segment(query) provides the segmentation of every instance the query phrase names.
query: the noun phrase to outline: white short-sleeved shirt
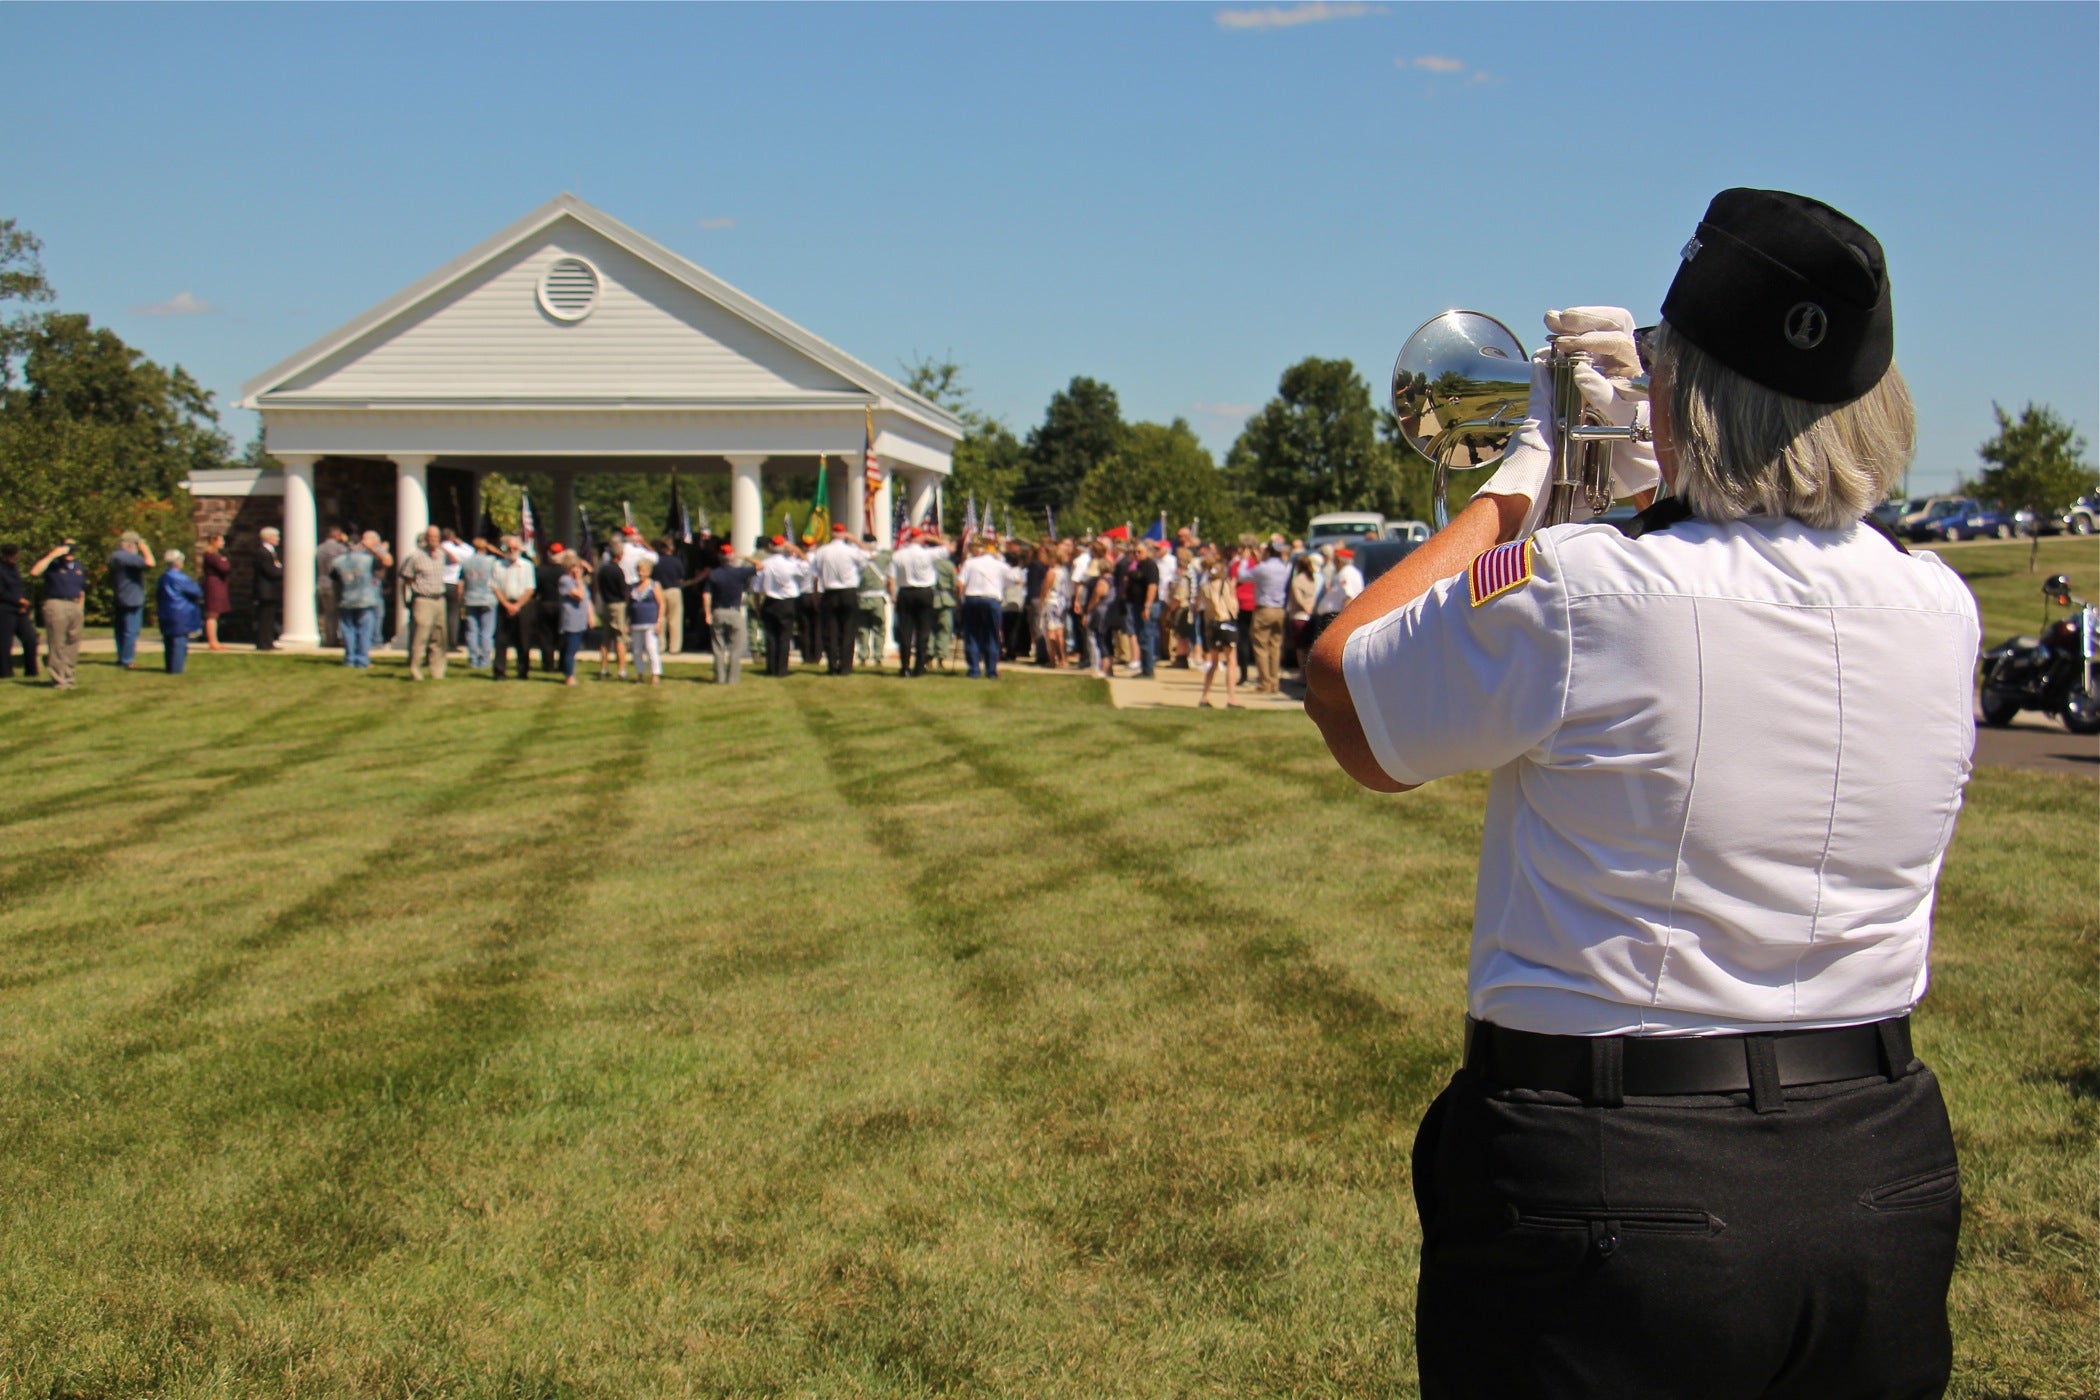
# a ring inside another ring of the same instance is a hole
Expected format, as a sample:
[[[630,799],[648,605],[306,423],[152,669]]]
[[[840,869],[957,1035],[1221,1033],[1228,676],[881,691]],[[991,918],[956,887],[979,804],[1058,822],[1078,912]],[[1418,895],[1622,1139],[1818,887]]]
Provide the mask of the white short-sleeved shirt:
[[[1365,585],[1361,572],[1351,563],[1345,562],[1335,569],[1324,589],[1319,604],[1320,611],[1338,613],[1363,592]]]
[[[795,599],[803,592],[803,566],[801,561],[783,551],[769,554],[757,573],[759,590],[764,597],[776,599]]]
[[[815,576],[815,586],[820,591],[859,590],[861,565],[865,557],[860,547],[839,536],[813,551],[811,562]]]
[[[620,563],[630,589],[634,589],[639,583],[639,567],[642,562],[649,562],[653,569],[660,559],[657,552],[642,545],[630,541],[623,546]]]
[[[1965,583],[1934,556],[1905,556],[1865,526],[1830,533],[1764,518],[1722,526],[1694,520],[1632,540],[1604,524],[1561,526],[1484,556],[1471,570],[1350,636],[1343,673],[1370,747],[1391,777],[1411,784],[1470,769],[1492,769],[1468,980],[1470,1014],[1515,1029],[1564,1034],[1688,1034],[1859,1023],[1908,1012],[1923,994],[1934,890],[1970,766],[1979,617]]]
[[[938,581],[932,552],[924,547],[915,543],[902,546],[892,554],[888,576],[900,588],[914,587],[931,589]]]
[[[957,575],[958,592],[966,599],[982,598],[999,601],[1010,584],[1025,583],[1025,574],[1009,565],[996,554],[978,554],[967,560],[959,569]]]

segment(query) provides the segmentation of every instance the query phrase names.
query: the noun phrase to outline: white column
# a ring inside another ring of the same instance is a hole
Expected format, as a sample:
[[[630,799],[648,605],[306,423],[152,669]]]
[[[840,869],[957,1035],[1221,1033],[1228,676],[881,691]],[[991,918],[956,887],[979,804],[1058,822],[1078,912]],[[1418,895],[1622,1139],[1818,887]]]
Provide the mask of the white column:
[[[574,472],[559,471],[552,474],[554,493],[551,538],[564,544],[566,549],[575,549],[579,542],[579,523]]]
[[[879,547],[886,549],[893,546],[892,521],[894,508],[893,487],[894,468],[884,462],[881,484],[876,493],[873,512]]]
[[[844,514],[835,518],[842,519],[849,527],[851,538],[858,543],[866,527],[866,476],[864,455],[857,453],[845,459],[848,469],[844,474]]]
[[[764,455],[737,454],[726,457],[732,471],[731,494],[731,541],[736,554],[748,556],[755,547],[763,528],[763,466],[767,459]]]
[[[428,455],[395,455],[397,502],[395,534],[392,547],[397,568],[410,550],[420,547],[421,537],[429,524],[427,469],[432,457]],[[409,641],[406,611],[397,586],[394,590],[396,641],[405,650]]]
[[[282,538],[283,556],[283,627],[281,643],[308,648],[319,644],[316,586],[316,554],[318,542],[318,519],[314,485],[315,456],[277,454],[284,470]]]
[[[930,523],[934,512],[934,496],[938,478],[934,473],[915,471],[907,473],[908,494],[907,503],[908,520],[914,524]]]

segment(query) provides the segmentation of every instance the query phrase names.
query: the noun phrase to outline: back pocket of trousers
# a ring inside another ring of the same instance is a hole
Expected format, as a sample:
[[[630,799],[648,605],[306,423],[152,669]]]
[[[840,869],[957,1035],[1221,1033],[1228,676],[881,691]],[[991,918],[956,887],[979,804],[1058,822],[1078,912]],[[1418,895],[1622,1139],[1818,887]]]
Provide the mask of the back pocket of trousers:
[[[1946,1204],[1959,1198],[1960,1186],[1958,1167],[1949,1165],[1872,1188],[1862,1193],[1858,1202],[1867,1209],[1878,1212],[1890,1212],[1925,1209]]]

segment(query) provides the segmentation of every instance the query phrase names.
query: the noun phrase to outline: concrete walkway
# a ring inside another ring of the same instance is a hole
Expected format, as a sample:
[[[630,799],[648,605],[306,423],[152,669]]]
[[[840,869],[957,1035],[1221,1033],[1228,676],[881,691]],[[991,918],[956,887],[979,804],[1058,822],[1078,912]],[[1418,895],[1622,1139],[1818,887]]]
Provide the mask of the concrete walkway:
[[[1201,661],[1193,661],[1186,670],[1162,663],[1151,680],[1120,673],[1109,683],[1112,703],[1117,709],[1197,708],[1202,693],[1203,673]],[[1270,695],[1258,694],[1251,685],[1238,688],[1235,698],[1240,706],[1249,710],[1282,711],[1302,711],[1303,684],[1293,676],[1285,676],[1281,693]],[[1213,684],[1210,702],[1216,708],[1227,704],[1222,674]]]

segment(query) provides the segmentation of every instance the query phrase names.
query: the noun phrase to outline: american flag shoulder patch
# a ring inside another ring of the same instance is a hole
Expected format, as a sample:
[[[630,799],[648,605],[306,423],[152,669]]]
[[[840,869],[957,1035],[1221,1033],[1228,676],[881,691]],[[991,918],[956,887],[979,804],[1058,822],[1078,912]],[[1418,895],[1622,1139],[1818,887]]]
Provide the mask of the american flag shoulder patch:
[[[1469,569],[1469,586],[1471,605],[1477,607],[1496,597],[1529,583],[1532,578],[1532,559],[1533,541],[1527,538],[1490,549],[1476,558]]]

